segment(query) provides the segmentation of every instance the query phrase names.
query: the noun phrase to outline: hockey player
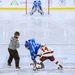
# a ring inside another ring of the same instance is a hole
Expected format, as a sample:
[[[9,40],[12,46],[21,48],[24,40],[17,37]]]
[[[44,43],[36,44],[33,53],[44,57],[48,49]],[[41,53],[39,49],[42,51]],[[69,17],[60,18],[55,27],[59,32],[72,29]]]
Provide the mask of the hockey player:
[[[37,11],[42,15],[45,13],[43,12],[41,4],[42,4],[40,0],[36,1],[36,0],[33,2],[33,6],[31,11],[30,14],[31,15],[35,14],[33,13]]]
[[[44,45],[43,44],[38,52],[37,56],[38,56],[36,60],[37,62],[36,69],[40,69],[41,67],[42,66],[38,63],[43,63],[44,61],[48,59],[53,62],[58,66],[58,69],[63,69],[62,65],[59,63],[60,62],[56,60],[53,54],[54,51],[50,50]],[[39,59],[41,61],[38,61],[38,57]]]
[[[37,44],[35,41],[35,39],[31,39],[25,42],[25,46],[30,52],[31,58],[34,64],[35,66],[36,64],[36,59],[38,51],[40,47],[40,44]]]

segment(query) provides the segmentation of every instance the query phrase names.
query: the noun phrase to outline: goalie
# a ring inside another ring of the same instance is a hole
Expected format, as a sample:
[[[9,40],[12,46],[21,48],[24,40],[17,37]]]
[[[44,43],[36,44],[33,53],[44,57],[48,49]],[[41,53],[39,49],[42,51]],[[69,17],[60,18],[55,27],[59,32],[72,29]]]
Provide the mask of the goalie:
[[[37,11],[42,15],[44,15],[44,12],[43,12],[41,4],[42,4],[40,0],[36,1],[36,0],[33,2],[33,6],[31,11],[30,14],[31,15],[35,14],[33,13]]]

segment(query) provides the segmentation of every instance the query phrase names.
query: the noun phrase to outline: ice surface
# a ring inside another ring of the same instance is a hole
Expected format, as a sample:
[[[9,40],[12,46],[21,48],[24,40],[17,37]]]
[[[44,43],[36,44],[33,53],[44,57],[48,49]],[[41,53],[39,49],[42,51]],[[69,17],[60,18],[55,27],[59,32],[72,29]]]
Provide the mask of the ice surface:
[[[75,44],[75,11],[52,11],[51,10],[50,15],[44,14],[46,15],[42,16],[41,15],[37,13],[32,16],[28,15],[25,15],[25,11],[0,11],[0,42],[0,75],[31,75],[49,75],[75,75]],[[29,55],[29,51],[25,49],[24,44],[25,40],[29,39],[31,38],[36,38],[37,42],[44,44],[45,44],[50,48],[54,50],[54,54],[57,60],[59,60],[62,64],[64,68],[64,70],[60,71],[61,70],[57,70],[57,68],[52,62],[46,61],[44,62],[46,66],[46,68],[44,70],[36,72],[32,71],[32,66],[28,65],[32,62]],[[20,49],[18,49],[20,57],[20,62],[21,70],[17,70],[14,67],[14,60],[12,63],[13,66],[10,68],[7,67],[8,53],[8,44],[10,40],[10,38],[13,34],[16,31],[20,31],[21,35],[19,40],[20,40],[21,45]]]

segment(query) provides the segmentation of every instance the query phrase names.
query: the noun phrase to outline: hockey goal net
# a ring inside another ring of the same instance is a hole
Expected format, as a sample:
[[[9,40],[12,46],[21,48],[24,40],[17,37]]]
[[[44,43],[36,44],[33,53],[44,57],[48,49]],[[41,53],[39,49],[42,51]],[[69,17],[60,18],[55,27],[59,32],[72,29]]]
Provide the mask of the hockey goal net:
[[[40,0],[42,4],[43,5],[41,5],[44,12],[44,14],[50,14],[50,0]],[[34,0],[25,0],[25,2],[26,14],[29,14],[32,8]]]

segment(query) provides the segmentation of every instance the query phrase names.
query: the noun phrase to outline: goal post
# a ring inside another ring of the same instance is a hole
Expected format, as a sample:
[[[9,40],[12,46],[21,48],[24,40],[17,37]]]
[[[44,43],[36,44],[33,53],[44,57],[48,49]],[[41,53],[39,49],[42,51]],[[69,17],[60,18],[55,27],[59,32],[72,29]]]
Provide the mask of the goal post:
[[[27,16],[27,0],[25,0],[25,4],[26,14]]]
[[[48,0],[48,16],[50,13],[50,0]]]
[[[48,14],[49,16],[50,12],[50,0],[40,0],[42,4],[42,8],[44,12],[44,14]],[[25,5],[26,15],[29,14],[30,10],[31,11],[33,4],[34,0],[25,0]]]

